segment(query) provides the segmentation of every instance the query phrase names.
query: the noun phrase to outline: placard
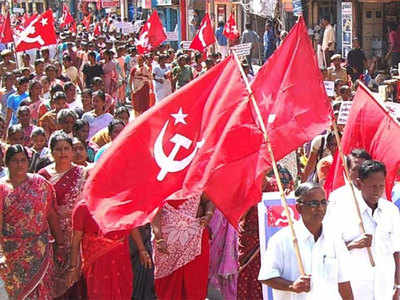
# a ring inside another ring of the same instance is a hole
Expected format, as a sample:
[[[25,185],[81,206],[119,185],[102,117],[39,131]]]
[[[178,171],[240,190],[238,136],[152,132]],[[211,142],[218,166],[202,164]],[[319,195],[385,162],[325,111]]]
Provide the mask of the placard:
[[[269,239],[277,232],[288,225],[287,217],[281,204],[280,193],[278,192],[272,192],[268,193],[263,193],[262,200],[258,205],[259,234],[261,263],[263,263],[263,259],[265,259],[265,252],[266,252]],[[295,207],[296,202],[294,197],[294,193],[292,193],[286,197],[289,207],[289,211],[293,221],[299,220],[299,214]],[[263,290],[263,300],[273,300],[272,289],[263,284],[262,286]]]
[[[250,55],[251,47],[251,43],[245,43],[243,44],[239,44],[231,47],[230,49],[236,53],[236,55],[241,56],[246,56]]]
[[[303,15],[302,2],[301,0],[292,0],[293,10],[293,14],[296,16],[301,16]]]
[[[347,122],[348,118],[351,108],[353,102],[351,101],[342,101],[341,104],[338,117],[337,124],[340,125],[345,125]]]
[[[324,81],[324,84],[326,92],[329,98],[330,97],[335,97],[334,81]]]
[[[181,49],[185,50],[189,50],[190,44],[191,46],[191,41],[181,41],[180,46],[181,44]]]
[[[342,56],[346,58],[348,53],[352,48],[352,29],[353,25],[352,16],[352,2],[342,2]]]

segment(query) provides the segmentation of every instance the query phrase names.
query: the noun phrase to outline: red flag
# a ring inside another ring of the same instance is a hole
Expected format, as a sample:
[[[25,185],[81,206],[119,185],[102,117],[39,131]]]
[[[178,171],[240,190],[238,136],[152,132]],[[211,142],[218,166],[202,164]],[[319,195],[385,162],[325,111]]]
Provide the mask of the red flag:
[[[231,14],[230,17],[225,25],[223,33],[227,38],[231,40],[236,40],[238,37],[239,39],[240,34],[237,28],[235,20],[233,14]]]
[[[68,25],[73,24],[75,21],[70,12],[70,11],[69,7],[65,4],[63,4],[63,10],[60,27],[62,28]]]
[[[276,160],[280,160],[286,155],[328,128],[330,124],[331,105],[326,94],[321,73],[318,67],[316,56],[310,40],[307,33],[307,29],[304,21],[301,17],[292,29],[282,44],[267,61],[259,71],[251,86],[261,111]]]
[[[352,105],[341,142],[345,156],[354,149],[359,148],[364,149],[370,154],[373,159],[380,161],[385,164],[387,169],[386,186],[387,199],[391,199],[391,192],[398,169],[400,166],[400,155],[394,149],[400,149],[400,127],[383,107],[363,85],[360,85],[353,100]],[[341,159],[337,158],[331,168],[327,180],[326,188],[328,188],[327,193],[345,184]]]
[[[26,17],[24,18],[24,22],[23,27],[26,28],[36,17],[37,19],[38,14],[37,13],[35,14],[30,15],[32,16],[26,15]]]
[[[71,24],[70,31],[74,33],[77,33],[77,25],[75,19],[74,22]]]
[[[51,10],[47,10],[46,12],[39,16],[28,25],[18,36],[16,40],[16,50],[17,52],[31,49],[40,48],[48,45],[55,44],[57,39],[55,31],[53,14]]]
[[[256,125],[249,108],[248,95],[241,77],[238,66],[233,57],[229,57],[206,73],[180,89],[152,108],[133,122],[129,123],[96,165],[85,186],[85,196],[90,210],[103,232],[128,229],[143,225],[150,221],[163,205],[167,197],[181,189],[186,177],[187,188],[198,178],[196,188],[204,188],[212,193],[217,188],[221,191],[221,184],[232,183],[231,176],[225,176],[224,181],[209,183],[207,176],[218,179],[219,172],[214,167],[225,168],[226,164],[248,163],[243,158],[250,157],[250,161],[258,160],[257,152],[263,140],[262,134]],[[240,177],[241,184],[234,182],[237,186],[228,185],[234,190],[239,186],[243,188],[258,188],[250,184],[254,181]],[[237,166],[236,170],[256,171],[252,164]],[[235,205],[239,207],[244,198],[236,198]],[[237,178],[238,174],[230,174]],[[203,177],[203,172],[209,175]],[[116,173],[119,176],[109,176]],[[261,191],[261,181],[258,186]]]
[[[89,15],[83,17],[82,23],[86,28],[87,31],[89,31],[91,22],[91,14],[87,14]]]
[[[147,21],[143,26],[140,32],[139,37],[135,42],[137,49],[138,53],[141,54],[148,53],[156,48],[167,39],[167,36],[164,29],[160,19],[156,10],[155,9]]]
[[[9,43],[14,42],[13,34],[11,26],[11,22],[9,13],[8,12],[7,16],[4,21],[3,25],[1,29],[0,36],[0,43],[6,44]]]
[[[97,22],[95,26],[93,34],[96,36],[100,35],[101,33],[101,31],[100,26],[101,26],[99,22]]]
[[[192,41],[189,48],[197,50],[201,52],[203,52],[208,46],[216,42],[211,22],[211,21],[209,16],[207,12],[200,25],[200,28],[197,34]]]

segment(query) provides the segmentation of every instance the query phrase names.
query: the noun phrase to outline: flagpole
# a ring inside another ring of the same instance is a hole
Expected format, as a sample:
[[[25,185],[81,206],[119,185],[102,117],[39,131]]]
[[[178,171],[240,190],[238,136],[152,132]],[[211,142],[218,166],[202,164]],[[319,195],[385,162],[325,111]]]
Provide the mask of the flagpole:
[[[357,214],[358,219],[358,223],[361,233],[364,234],[366,233],[364,225],[362,220],[361,213],[358,201],[356,197],[353,183],[350,177],[348,167],[345,158],[338,131],[336,121],[333,117],[332,121],[333,125],[334,132],[336,139],[339,153],[345,173],[345,176],[350,186],[351,191]],[[371,249],[372,248],[368,247],[367,250],[370,262],[372,267],[376,266],[375,265],[375,264]]]
[[[271,145],[265,126],[260,110],[255,99],[249,83],[245,73],[244,72],[238,57],[234,51],[232,51],[235,59],[239,67],[242,76],[245,83],[250,96],[251,101],[256,113],[262,131],[264,135],[264,139],[267,144],[268,151],[270,155],[272,163],[273,170],[277,181],[278,188],[280,193],[282,205],[286,214],[288,222],[289,227],[292,235],[294,248],[300,273],[303,277],[305,275],[304,266],[302,260],[297,237],[294,228],[293,221],[290,214],[285,194],[278,170],[277,165],[272,149]]]

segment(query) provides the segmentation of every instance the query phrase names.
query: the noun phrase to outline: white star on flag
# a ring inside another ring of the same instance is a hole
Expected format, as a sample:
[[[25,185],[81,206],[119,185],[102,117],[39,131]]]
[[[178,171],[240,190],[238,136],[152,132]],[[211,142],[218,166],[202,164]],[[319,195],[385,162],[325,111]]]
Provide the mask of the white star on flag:
[[[180,107],[178,113],[174,114],[171,114],[172,117],[175,118],[174,126],[175,125],[179,123],[185,124],[185,125],[187,124],[185,120],[185,119],[188,115],[183,113],[182,107],[181,109]]]
[[[47,18],[44,18],[40,21],[43,27],[47,25],[48,23],[48,22]]]

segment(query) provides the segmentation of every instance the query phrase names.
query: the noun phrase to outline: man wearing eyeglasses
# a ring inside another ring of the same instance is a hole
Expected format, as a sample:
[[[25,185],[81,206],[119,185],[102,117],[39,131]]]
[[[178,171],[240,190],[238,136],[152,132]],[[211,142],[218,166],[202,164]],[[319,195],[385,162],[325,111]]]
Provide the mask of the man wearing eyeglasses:
[[[266,253],[263,258],[258,280],[272,288],[274,300],[319,300],[354,299],[350,283],[349,271],[346,269],[348,257],[348,252],[344,243],[339,236],[325,230],[322,222],[326,212],[327,203],[325,192],[319,184],[308,182],[300,185],[295,192],[296,202],[296,208],[302,217],[294,226],[305,271],[305,276],[300,275],[298,264],[293,245],[293,239],[289,228],[282,229],[270,239]]]
[[[385,188],[386,167],[378,161],[366,160],[361,165],[358,171],[359,175],[356,182],[358,188],[355,192],[366,234],[361,234],[354,202],[349,192],[341,201],[337,201],[335,210],[329,217],[329,226],[335,226],[345,242],[350,253],[351,283],[355,299],[366,300],[373,300],[400,299],[400,217],[398,208],[391,202],[382,198]],[[372,268],[367,250],[370,246],[376,266]]]

